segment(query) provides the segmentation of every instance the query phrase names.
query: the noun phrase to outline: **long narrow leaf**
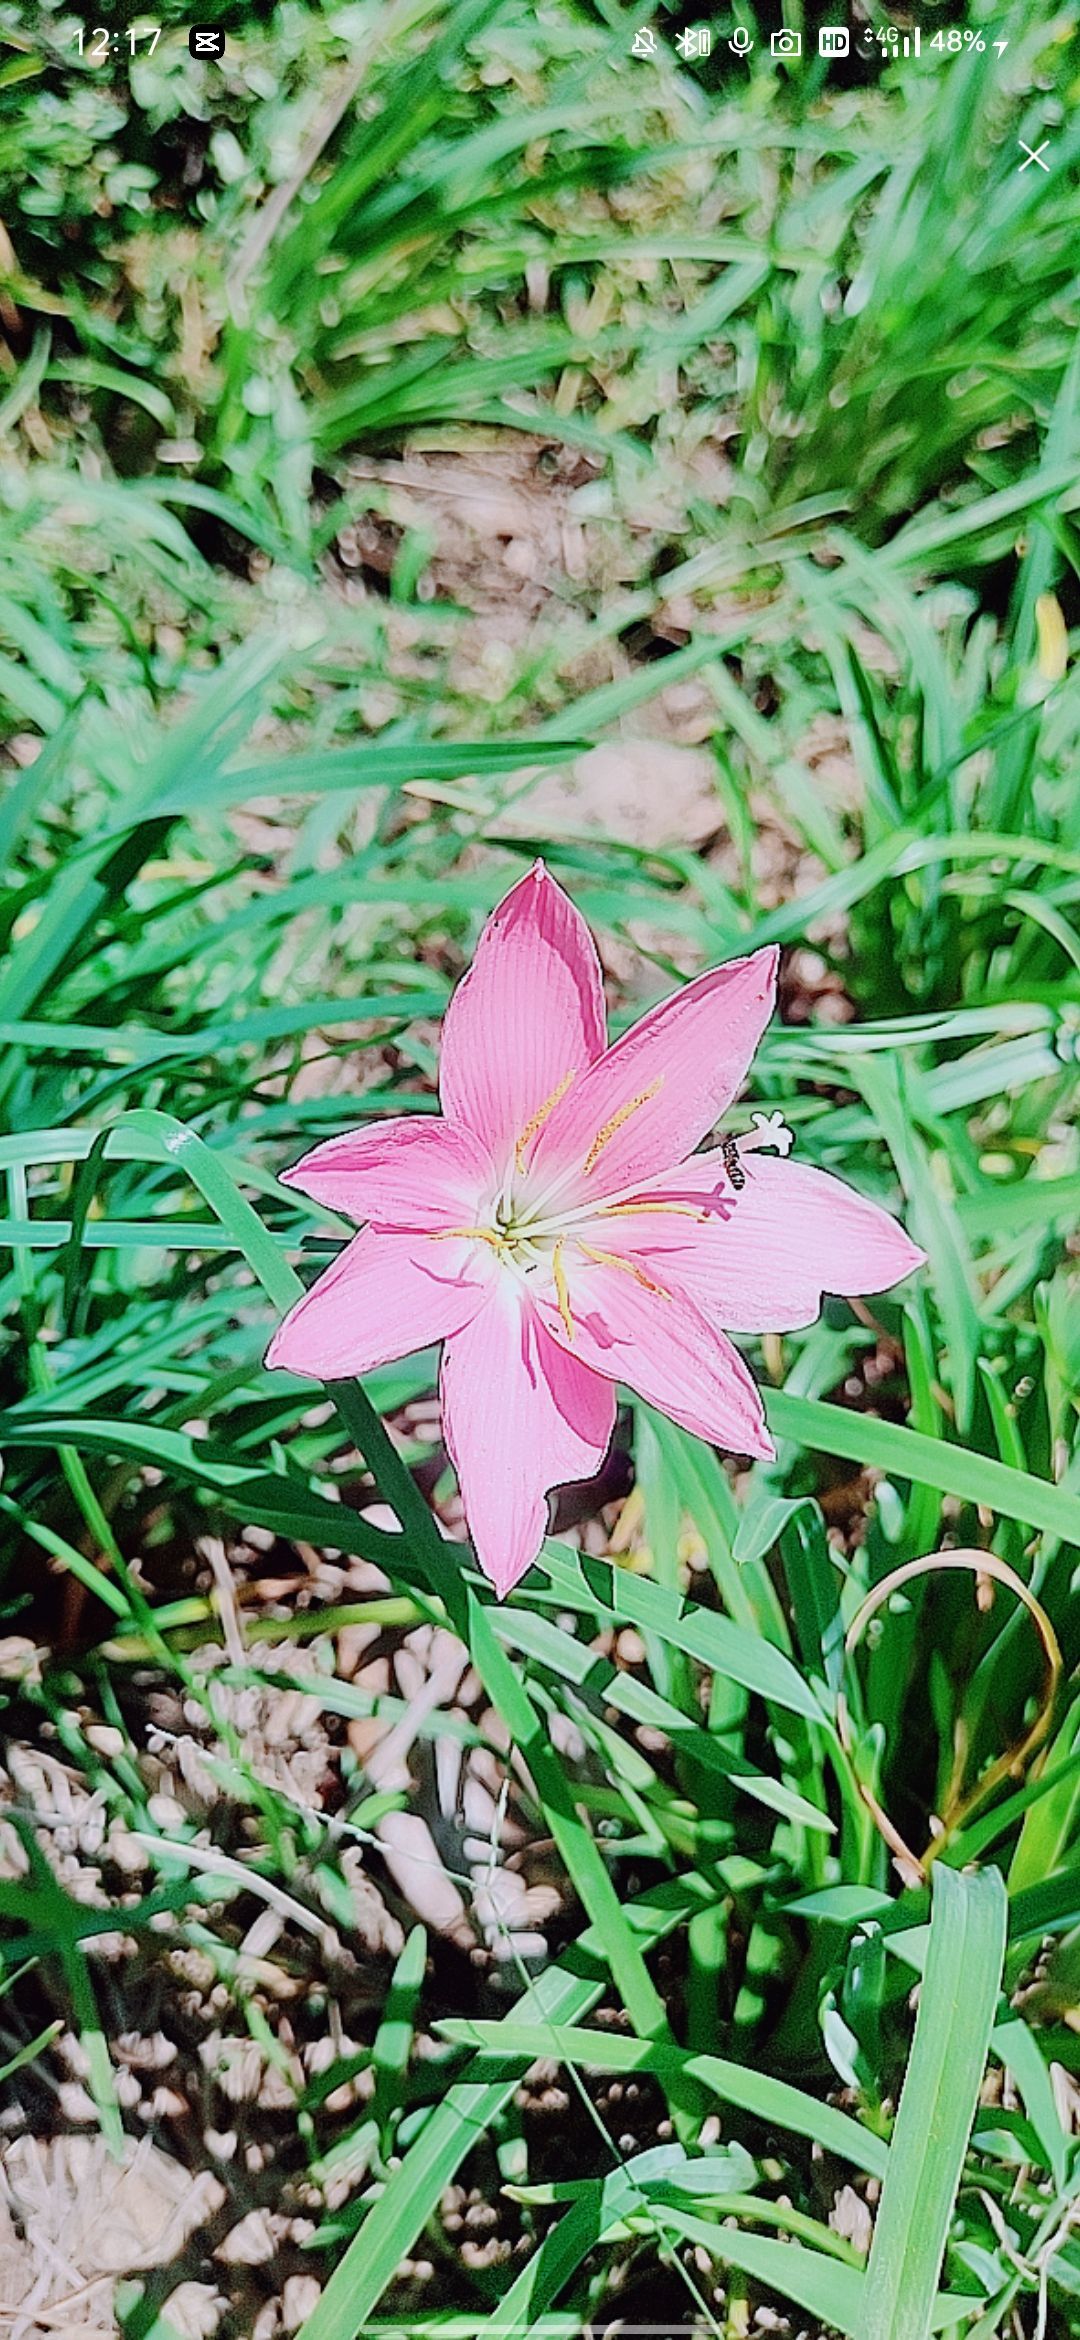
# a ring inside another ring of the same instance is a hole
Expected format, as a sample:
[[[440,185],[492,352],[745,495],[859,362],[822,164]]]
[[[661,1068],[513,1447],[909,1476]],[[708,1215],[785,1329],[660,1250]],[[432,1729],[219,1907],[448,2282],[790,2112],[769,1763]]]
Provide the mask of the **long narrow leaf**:
[[[886,2177],[876,2221],[860,2316],[853,2340],[928,2340],[941,2264],[985,2067],[1000,1986],[1006,1939],[1007,1901],[1003,1879],[995,1869],[971,1876],[941,1866],[935,1869],[930,1935],[911,2056],[899,2104]]]

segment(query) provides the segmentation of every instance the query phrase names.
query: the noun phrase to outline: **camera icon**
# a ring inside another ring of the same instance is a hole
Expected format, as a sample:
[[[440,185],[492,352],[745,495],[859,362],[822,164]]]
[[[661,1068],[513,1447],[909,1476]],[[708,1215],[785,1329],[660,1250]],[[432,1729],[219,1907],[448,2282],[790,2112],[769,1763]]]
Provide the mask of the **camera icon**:
[[[796,57],[802,54],[802,34],[788,28],[772,33],[770,45],[772,55],[782,57]]]

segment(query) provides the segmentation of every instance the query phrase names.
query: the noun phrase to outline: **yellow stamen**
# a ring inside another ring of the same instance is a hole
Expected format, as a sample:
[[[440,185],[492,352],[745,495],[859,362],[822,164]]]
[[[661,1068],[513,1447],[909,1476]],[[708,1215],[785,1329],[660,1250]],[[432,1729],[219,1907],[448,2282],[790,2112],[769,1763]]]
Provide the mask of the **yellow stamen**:
[[[555,1285],[558,1308],[566,1331],[568,1340],[572,1343],[574,1339],[574,1325],[570,1307],[568,1284],[562,1264],[562,1254],[564,1246],[564,1238],[560,1238],[556,1243],[552,1259],[552,1271]]]
[[[584,1165],[584,1173],[588,1174],[594,1166],[602,1150],[625,1122],[658,1092],[662,1085],[664,1076],[660,1076],[649,1088],[619,1108],[603,1126],[594,1139]]]
[[[592,1260],[629,1274],[644,1288],[656,1296],[671,1300],[672,1294],[648,1277],[642,1269],[635,1263],[603,1250],[596,1249],[581,1241],[580,1248]]]
[[[664,1215],[685,1215],[700,1223],[705,1222],[710,1214],[687,1204],[665,1203],[651,1201],[636,1201],[599,1207],[597,1213],[599,1217],[633,1215],[649,1212]]]
[[[572,1069],[563,1078],[549,1096],[533,1115],[517,1140],[515,1147],[515,1159],[519,1172],[524,1168],[523,1156],[530,1142],[542,1127],[567,1091],[575,1076]]]
[[[473,1227],[463,1227],[433,1232],[431,1240],[444,1240],[455,1239],[484,1241],[498,1251],[506,1248],[506,1238],[492,1230]]]

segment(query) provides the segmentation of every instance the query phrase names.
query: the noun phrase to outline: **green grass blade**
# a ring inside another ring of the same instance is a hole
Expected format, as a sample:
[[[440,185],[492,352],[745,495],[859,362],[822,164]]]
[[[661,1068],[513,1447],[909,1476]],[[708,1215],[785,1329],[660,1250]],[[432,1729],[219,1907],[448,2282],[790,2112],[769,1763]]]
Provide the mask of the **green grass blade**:
[[[519,1672],[511,1663],[493,1633],[486,1608],[469,1596],[469,1641],[472,1658],[487,1690],[525,1760],[543,1804],[547,1822],[585,1909],[604,1944],[613,1976],[636,2032],[640,2037],[671,2039],[664,2003],[648,1971],[641,1948],[629,1926],[609,1870],[584,1817],[574,1803],[569,1780]]]
[[[224,1162],[196,1133],[173,1116],[151,1109],[136,1109],[122,1116],[119,1126],[163,1146],[168,1156],[187,1172],[205,1200],[237,1242],[274,1306],[284,1311],[291,1307],[303,1289],[300,1279],[281,1254],[278,1243],[241,1192]]]
[[[411,781],[460,778],[480,773],[509,774],[535,763],[558,765],[585,751],[587,739],[545,740],[524,735],[504,741],[393,740],[383,743],[366,740],[358,747],[298,753],[172,782],[151,807],[155,816],[168,812],[186,815],[200,806],[214,807],[245,802],[253,796],[330,793],[398,787]]]
[[[981,1505],[1072,1544],[1080,1543],[1080,1498],[1065,1488],[958,1446],[822,1401],[778,1390],[765,1392],[766,1415],[777,1436],[934,1488],[977,1506]]]
[[[928,2340],[942,2258],[984,2070],[1000,1987],[1006,1937],[1007,1899],[1001,1875],[993,1868],[972,1876],[940,1867],[935,1870],[930,1937],[912,2049],[889,2152],[889,2165],[878,2211],[855,2340]]]
[[[488,2055],[513,2053],[529,2060],[546,2056],[590,2070],[617,2073],[651,2072],[662,2078],[685,2072],[721,2099],[765,2123],[810,2138],[873,2176],[884,2177],[889,2153],[883,2141],[847,2114],[760,2070],[708,2054],[696,2054],[660,2043],[634,2040],[601,2031],[529,2021],[523,2002],[512,2015],[500,2021],[451,2017],[433,2025],[440,2035],[484,2051]]]
[[[474,2059],[433,2112],[333,2272],[315,2309],[302,2327],[298,2340],[356,2340],[469,2149],[513,2097],[528,2059],[509,2049],[496,2070],[491,2054]],[[547,2022],[577,2022],[595,2007],[607,1983],[608,1969],[599,1930],[593,1926],[529,1988],[514,2014]],[[691,1875],[653,1889],[624,1912],[644,1951],[662,1939],[689,1909],[709,1898],[701,1879]]]
[[[821,1706],[791,1660],[770,1641],[646,1578],[602,1561],[584,1561],[566,1546],[549,1541],[535,1564],[549,1577],[561,1604],[650,1631],[695,1659],[769,1701],[811,1721],[821,1721]],[[825,1408],[827,1415],[841,1410]]]
[[[424,1977],[427,1952],[427,1933],[423,1925],[416,1925],[408,1935],[396,1963],[372,2051],[375,2085],[369,2113],[380,2135],[387,2129],[395,2101],[406,2071],[414,2039],[417,2005]]]
[[[810,2313],[817,2322],[850,2336],[858,2334],[870,2277],[798,2242],[755,2235],[728,2222],[716,2226],[673,2205],[663,2210],[668,2229],[714,2254],[719,2263],[738,2269]],[[927,2328],[931,2333],[957,2323],[983,2302],[969,2295],[935,2295]]]

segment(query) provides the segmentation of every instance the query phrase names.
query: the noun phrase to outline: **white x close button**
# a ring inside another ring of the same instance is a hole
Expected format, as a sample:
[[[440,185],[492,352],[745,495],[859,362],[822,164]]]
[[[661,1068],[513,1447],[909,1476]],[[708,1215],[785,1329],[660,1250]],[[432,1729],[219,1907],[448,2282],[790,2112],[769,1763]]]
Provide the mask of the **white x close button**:
[[[1044,139],[1037,149],[1031,149],[1023,139],[1018,139],[1018,143],[1027,159],[1017,165],[1019,172],[1026,171],[1033,164],[1048,174],[1050,167],[1042,158],[1049,145],[1049,139]]]

